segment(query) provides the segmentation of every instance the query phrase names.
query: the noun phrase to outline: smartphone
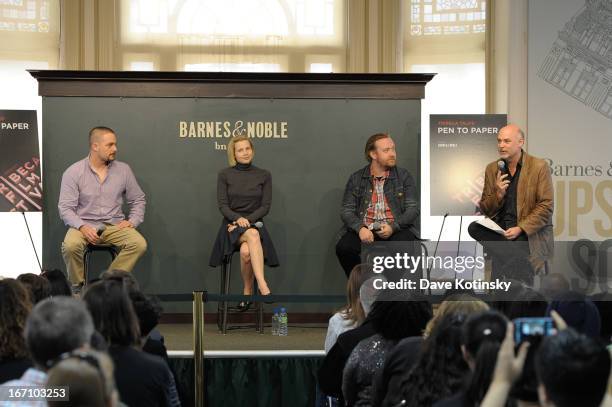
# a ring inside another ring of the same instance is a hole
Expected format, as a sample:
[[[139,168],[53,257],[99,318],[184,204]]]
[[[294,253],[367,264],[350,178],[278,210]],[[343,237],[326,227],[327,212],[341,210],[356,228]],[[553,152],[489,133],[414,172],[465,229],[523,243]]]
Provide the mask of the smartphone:
[[[529,341],[535,338],[540,338],[553,335],[555,331],[553,319],[549,317],[534,317],[530,318],[518,318],[514,320],[514,339],[516,344],[519,344],[525,341]]]

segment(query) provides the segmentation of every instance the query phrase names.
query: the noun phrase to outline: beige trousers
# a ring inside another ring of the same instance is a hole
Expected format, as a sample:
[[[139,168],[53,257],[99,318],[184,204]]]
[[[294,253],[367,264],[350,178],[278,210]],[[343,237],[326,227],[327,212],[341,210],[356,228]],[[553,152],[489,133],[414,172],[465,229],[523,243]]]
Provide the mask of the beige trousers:
[[[120,229],[116,226],[111,225],[106,228],[100,237],[99,244],[110,244],[118,247],[120,251],[118,255],[109,267],[110,270],[114,269],[128,271],[132,271],[137,261],[145,252],[147,248],[147,242],[139,232],[134,228],[126,228]],[[83,255],[88,242],[80,231],[70,227],[62,244],[62,254],[67,270],[69,278],[72,284],[78,284],[84,282],[84,274]]]

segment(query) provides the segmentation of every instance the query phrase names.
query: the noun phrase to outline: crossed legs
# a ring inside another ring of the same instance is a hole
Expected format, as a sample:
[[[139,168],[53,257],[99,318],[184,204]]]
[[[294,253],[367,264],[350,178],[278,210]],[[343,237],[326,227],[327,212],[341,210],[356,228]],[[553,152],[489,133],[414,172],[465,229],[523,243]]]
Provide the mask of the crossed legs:
[[[259,232],[255,229],[250,228],[241,235],[239,240],[240,248],[240,253],[241,273],[244,284],[243,294],[248,295],[253,294],[253,277],[257,280],[259,289],[262,295],[266,295],[270,294],[270,290],[264,278],[264,255]]]

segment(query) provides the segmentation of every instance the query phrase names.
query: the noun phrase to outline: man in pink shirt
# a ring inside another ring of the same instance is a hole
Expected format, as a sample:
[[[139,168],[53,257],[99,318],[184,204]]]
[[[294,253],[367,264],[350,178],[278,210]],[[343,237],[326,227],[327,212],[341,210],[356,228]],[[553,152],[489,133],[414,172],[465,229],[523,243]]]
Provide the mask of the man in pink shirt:
[[[63,174],[58,205],[60,217],[69,228],[62,245],[62,253],[71,282],[76,289],[84,284],[83,259],[84,250],[88,244],[109,244],[119,247],[120,253],[108,268],[131,271],[140,257],[145,253],[147,245],[146,241],[136,229],[144,219],[146,201],[144,193],[138,184],[132,171],[127,164],[115,160],[117,149],[117,140],[115,132],[107,127],[94,127],[89,133],[90,150],[88,156],[70,166]],[[125,198],[129,207],[129,214],[127,219],[121,210]]]

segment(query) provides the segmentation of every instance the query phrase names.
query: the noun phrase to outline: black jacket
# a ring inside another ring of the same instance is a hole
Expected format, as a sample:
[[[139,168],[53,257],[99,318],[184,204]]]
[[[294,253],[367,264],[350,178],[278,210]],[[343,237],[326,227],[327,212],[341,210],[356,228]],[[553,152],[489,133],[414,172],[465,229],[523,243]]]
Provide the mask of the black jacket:
[[[414,224],[419,214],[419,207],[415,182],[409,171],[403,168],[393,167],[390,171],[389,176],[384,185],[384,192],[395,221],[392,225],[394,232],[408,228],[415,236],[419,236]],[[363,224],[362,220],[371,201],[372,189],[372,177],[370,173],[370,165],[367,166],[353,173],[346,184],[342,202],[341,218],[345,227],[358,233]]]

